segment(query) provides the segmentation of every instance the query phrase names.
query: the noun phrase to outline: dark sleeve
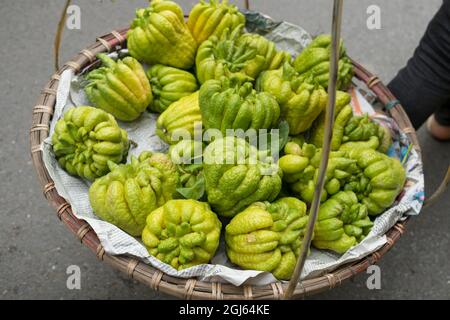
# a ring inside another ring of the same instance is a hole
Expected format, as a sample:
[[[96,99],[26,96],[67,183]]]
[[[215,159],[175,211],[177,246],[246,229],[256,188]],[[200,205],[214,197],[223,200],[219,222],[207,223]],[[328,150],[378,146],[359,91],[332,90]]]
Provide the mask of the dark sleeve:
[[[436,111],[443,112],[450,107],[450,0],[444,0],[443,4],[430,23],[418,47],[415,51],[413,56],[408,62],[406,67],[399,71],[397,75],[391,82],[388,87],[401,102],[409,116],[414,127],[418,128],[425,122],[428,117]]]

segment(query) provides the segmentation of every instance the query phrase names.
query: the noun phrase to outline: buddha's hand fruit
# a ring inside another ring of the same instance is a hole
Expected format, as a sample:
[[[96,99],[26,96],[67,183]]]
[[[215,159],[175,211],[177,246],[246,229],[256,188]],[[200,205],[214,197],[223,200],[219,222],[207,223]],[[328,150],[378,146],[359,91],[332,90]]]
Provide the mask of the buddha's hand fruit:
[[[243,77],[248,77],[255,79],[262,71],[272,69],[280,66],[283,62],[291,60],[290,54],[283,52],[278,52],[272,42],[259,35],[248,35],[242,33],[243,24],[233,29],[226,28],[221,36],[212,36],[201,44],[198,50],[196,58],[197,76],[198,80],[202,84],[209,80],[214,79],[218,80],[224,76],[228,77],[234,74]]]
[[[228,27],[231,31],[240,25],[245,25],[245,17],[234,4],[228,4],[228,0],[221,1],[217,0],[211,0],[208,2],[202,0],[194,6],[190,13],[187,23],[188,27],[198,44],[200,44],[207,40],[211,36],[216,36],[220,38]]]
[[[55,156],[59,163],[69,174],[78,176],[92,181],[97,178],[103,176],[109,172],[108,162],[121,163],[126,159],[130,144],[129,144],[127,132],[119,127],[113,116],[99,109],[86,106],[69,109],[57,123],[52,138],[53,149]]]
[[[137,119],[153,101],[151,86],[145,74],[143,67],[136,59],[129,57],[115,61],[104,54],[99,54],[98,57],[103,63],[102,67],[91,72],[86,76],[87,83],[85,90],[87,96],[94,106],[112,114],[117,119],[123,121],[132,121]]]
[[[281,170],[273,163],[273,159],[269,157],[262,157],[260,153],[254,146],[250,146],[245,140],[234,137],[226,137],[222,139],[218,138],[205,149],[204,156],[204,171],[208,201],[216,213],[226,217],[232,217],[253,203],[260,201],[272,201],[279,195],[281,188]]]
[[[361,241],[371,230],[373,223],[368,216],[368,211],[366,207],[358,202],[357,196],[352,191],[343,191],[336,194],[322,204],[319,210],[318,219],[315,226],[313,244],[317,249],[327,249],[342,254]]]
[[[148,8],[144,9],[138,9],[136,13],[136,18],[132,24],[127,36],[128,40],[128,48],[131,55],[137,59],[152,65],[157,64],[161,64],[183,69],[190,69],[194,64],[197,44],[184,21],[184,15],[180,6],[174,2],[163,0],[153,0]]]
[[[348,151],[349,157],[357,162],[358,167],[361,169],[361,173],[352,176],[345,186],[345,190],[350,190],[355,192],[360,200],[367,208],[370,215],[378,215],[391,206],[403,188],[406,178],[406,172],[398,159],[391,158],[386,155],[372,149],[364,149],[357,148]]]
[[[209,80],[201,87],[199,101],[203,122],[205,129],[219,129],[225,136],[227,129],[241,129],[245,130],[252,129],[269,129],[275,127],[278,122],[280,114],[280,109],[278,103],[272,95],[264,92],[258,93],[254,90],[251,82],[243,82],[238,78],[233,76],[230,78],[223,77],[219,80]]]
[[[314,120],[319,116],[326,106],[327,100],[327,93],[323,88],[316,84],[312,84],[307,81],[302,81],[289,63],[285,63],[281,69],[263,72],[257,82],[257,90],[272,94],[280,105],[281,113],[281,117],[287,121],[289,125],[291,135],[296,135],[307,131],[311,126]]]
[[[304,49],[297,57],[294,62],[294,66],[298,73],[305,79],[312,76],[316,82],[320,84],[323,88],[328,88],[331,51],[331,35],[320,35],[314,39],[309,46]],[[345,90],[351,83],[353,75],[353,67],[349,58],[347,57],[344,45],[341,42],[340,51],[340,56],[338,68],[338,77],[337,88],[340,90]]]
[[[178,198],[183,198],[197,200],[203,198],[205,191],[205,183],[203,171],[203,150],[204,146],[202,142],[193,140],[183,140],[169,148],[169,154],[172,160],[177,167],[180,177],[178,188],[177,187]]]
[[[265,202],[257,202],[236,215],[226,227],[225,239],[227,246],[227,254],[231,262],[245,269],[256,270],[270,272],[279,280],[289,280],[294,270],[308,219],[306,215],[306,205],[298,199],[286,197],[280,199],[273,203]]]
[[[169,144],[174,144],[182,140],[194,139],[194,135],[197,130],[201,133],[202,127],[202,118],[199,103],[199,92],[196,92],[188,96],[184,97],[172,104],[158,117],[156,133],[160,138]]]
[[[186,96],[190,95],[198,90],[198,86],[196,78],[189,72],[179,69],[167,66],[160,65],[156,65],[147,70],[147,75],[150,80],[153,93],[154,100],[149,109],[154,112],[161,113],[165,111],[171,104]]]
[[[120,228],[126,232],[133,236],[140,236],[145,225],[145,220],[148,214],[168,201],[172,199],[177,187],[179,176],[174,165],[168,156],[164,154],[153,154],[149,152],[143,152],[138,158],[132,157],[131,164],[121,165],[116,165],[111,162],[108,163],[111,169],[109,174],[96,180],[89,189],[89,197],[91,205],[96,215]]]
[[[142,240],[150,254],[156,258],[178,270],[186,269],[198,265],[208,263],[212,258],[218,248],[221,230],[221,223],[213,211],[212,212],[208,204],[192,200],[171,200],[161,207],[155,210],[148,215],[145,227],[142,233]]]
[[[346,124],[344,130],[343,143],[344,141],[343,149],[347,149],[349,150],[362,145],[366,145],[370,148],[375,149],[383,153],[386,153],[392,143],[391,135],[389,129],[370,120],[367,114],[363,116],[352,117]],[[363,142],[365,141],[368,143],[352,143],[350,142]],[[346,147],[346,143],[349,143]]]
[[[351,100],[351,96],[347,93],[341,91],[337,91],[336,101],[335,108],[335,120],[333,130],[333,134],[331,144],[331,150],[335,151],[339,149],[343,141],[344,133],[346,125],[353,115],[353,111],[350,105]],[[324,138],[325,126],[325,112],[322,112],[318,118],[314,122],[310,133],[309,142],[320,148],[322,147]]]
[[[318,178],[321,155],[321,150],[310,144],[304,144],[300,146],[294,142],[288,142],[285,148],[285,155],[280,158],[279,165],[283,172],[283,179],[290,187],[294,194],[307,203],[312,203],[316,183]],[[346,182],[355,172],[359,172],[355,160],[349,159],[345,152],[331,152],[325,178],[325,186],[323,191],[321,200],[325,201],[329,195],[335,194],[339,192]]]

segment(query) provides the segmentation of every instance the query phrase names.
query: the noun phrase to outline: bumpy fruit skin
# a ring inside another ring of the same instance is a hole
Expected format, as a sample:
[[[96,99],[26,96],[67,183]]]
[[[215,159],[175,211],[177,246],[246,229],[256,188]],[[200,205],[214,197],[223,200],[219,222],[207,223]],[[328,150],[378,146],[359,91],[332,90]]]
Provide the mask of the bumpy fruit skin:
[[[350,190],[355,192],[360,200],[367,208],[370,215],[378,215],[391,206],[403,188],[406,178],[406,172],[398,159],[391,158],[386,155],[372,149],[367,149],[355,148],[347,152],[350,158],[357,161],[357,165],[362,171],[358,174],[352,176],[345,186],[345,190]]]
[[[91,205],[96,215],[120,228],[126,232],[133,236],[140,236],[145,225],[145,221],[148,214],[165,203],[173,198],[179,177],[175,167],[168,156],[164,154],[153,154],[149,152],[144,152],[137,158],[133,157],[130,164],[120,165],[116,165],[111,162],[108,163],[111,169],[109,174],[96,180],[89,189],[89,197]]]
[[[137,119],[153,101],[153,97],[151,87],[144,70],[141,64],[135,59],[131,57],[127,57],[122,60],[115,61],[104,54],[99,54],[98,57],[103,63],[102,67],[91,72],[87,75],[86,79],[88,83],[85,89],[87,96],[94,106],[112,114],[116,119],[124,121],[132,121]]]
[[[248,46],[256,50],[258,56],[264,57],[264,64],[261,68],[264,70],[274,70],[279,68],[284,65],[287,61],[288,63],[292,62],[292,57],[288,52],[282,51],[277,50],[275,43],[258,34],[252,33],[245,33],[239,38],[238,42],[238,46]],[[252,62],[256,67],[259,58],[255,57]]]
[[[256,270],[271,272],[279,280],[290,280],[296,264],[308,218],[306,214],[306,204],[295,198],[288,197],[280,199],[273,203],[267,202],[257,202],[236,215],[226,227],[225,239],[227,246],[227,254],[231,262],[245,269]]]
[[[184,97],[172,104],[158,117],[156,133],[160,138],[169,144],[174,144],[178,142],[178,138],[182,137],[185,139],[193,139],[197,123],[199,126],[199,130],[201,130],[202,117],[199,105],[199,93],[198,91],[188,96]]]
[[[392,138],[389,129],[370,120],[367,114],[363,116],[353,117],[346,124],[344,129],[344,133],[342,141],[344,142],[343,148],[350,150],[359,145],[351,142],[362,142],[366,141],[370,142],[370,147],[379,151],[379,152],[386,153],[391,145],[392,143]],[[376,141],[378,141],[378,145],[376,148]],[[346,143],[351,143],[346,147]]]
[[[86,106],[69,109],[57,123],[52,138],[53,149],[56,157],[59,163],[69,174],[78,176],[92,181],[99,177],[103,176],[109,172],[108,162],[120,163],[126,160],[130,144],[129,144],[127,132],[119,127],[113,116],[99,109]]]
[[[242,82],[236,77],[227,78],[222,76],[221,80],[209,80],[202,85],[200,92],[199,102],[205,129],[218,129],[225,135],[227,129],[241,129],[245,130],[252,129],[256,130],[273,128],[278,122],[280,114],[280,109],[278,103],[272,95],[264,92],[258,93],[254,90],[251,82]]]
[[[327,249],[342,254],[362,240],[371,230],[373,223],[369,218],[367,208],[358,202],[357,196],[352,191],[343,191],[336,194],[321,205],[319,210],[318,219],[315,226],[313,244],[317,249]]]
[[[160,65],[156,65],[147,70],[147,75],[150,80],[154,98],[153,102],[150,106],[150,110],[157,113],[162,113],[173,103],[186,96],[190,95],[198,90],[198,86],[197,81],[193,74],[183,70],[171,67]]]
[[[273,95],[279,104],[281,109],[281,117],[287,121],[289,125],[289,131],[291,135],[296,135],[307,131],[326,106],[327,100],[327,93],[323,88],[316,84],[312,84],[308,81],[301,80],[298,75],[289,63],[285,63],[281,69],[263,72],[257,81],[257,88],[259,91],[266,92]]]
[[[277,166],[273,164],[273,159],[266,156],[262,156],[255,147],[249,145],[245,140],[234,137],[224,137],[226,138],[214,140],[205,150],[204,155],[204,171],[208,201],[211,205],[214,211],[220,215],[227,217],[232,217],[253,203],[260,201],[274,201],[280,192],[282,183],[281,179],[282,175],[281,171]]]
[[[335,109],[335,120],[333,130],[333,134],[331,144],[331,150],[335,151],[339,149],[342,143],[344,136],[345,127],[348,122],[353,116],[353,111],[350,105],[351,97],[347,92],[337,91]],[[323,144],[325,128],[325,112],[322,112],[318,118],[314,122],[310,133],[309,142],[320,148]]]
[[[197,78],[202,85],[208,80],[214,79],[218,80],[225,76],[229,77],[233,75],[237,75],[245,78],[246,76],[255,79],[262,71],[279,66],[282,62],[291,60],[289,54],[281,52],[277,52],[273,43],[261,36],[256,35],[250,36],[242,33],[243,24],[233,29],[225,29],[221,36],[212,36],[201,44],[198,50],[196,58]]]
[[[178,270],[186,269],[198,265],[208,263],[212,258],[218,248],[221,230],[221,223],[213,211],[212,212],[208,204],[192,200],[171,200],[161,207],[151,212],[146,221],[146,225],[142,233],[142,240],[147,248],[149,253],[156,258]]]
[[[290,187],[294,194],[307,203],[312,203],[316,182],[318,177],[321,155],[321,150],[310,144],[304,144],[300,146],[294,142],[289,142],[285,147],[285,155],[280,158],[279,165],[283,172],[283,179]],[[350,177],[355,173],[359,172],[355,160],[349,159],[346,152],[335,151],[330,153],[330,156],[325,179],[325,186],[322,195],[322,201],[326,200],[328,196],[339,192]]]
[[[240,25],[245,25],[245,17],[234,4],[228,4],[228,0],[221,1],[215,0],[211,0],[208,2],[202,0],[194,6],[190,13],[187,23],[188,28],[199,45],[213,35],[220,38],[221,36],[227,28],[232,30]]]
[[[294,61],[294,66],[298,73],[305,79],[312,76],[316,82],[326,89],[328,88],[331,48],[331,35],[320,35],[312,41],[310,45],[301,52]],[[350,84],[353,77],[353,67],[349,58],[347,57],[344,45],[341,42],[340,53],[340,58],[339,63],[337,88],[340,90],[346,90]]]
[[[161,64],[183,69],[190,69],[194,64],[197,44],[186,25],[184,19],[184,15],[180,6],[174,2],[163,0],[153,0],[148,8],[144,9],[138,9],[136,13],[136,18],[133,22],[127,36],[128,40],[128,48],[131,55],[137,59],[152,65],[157,64]]]

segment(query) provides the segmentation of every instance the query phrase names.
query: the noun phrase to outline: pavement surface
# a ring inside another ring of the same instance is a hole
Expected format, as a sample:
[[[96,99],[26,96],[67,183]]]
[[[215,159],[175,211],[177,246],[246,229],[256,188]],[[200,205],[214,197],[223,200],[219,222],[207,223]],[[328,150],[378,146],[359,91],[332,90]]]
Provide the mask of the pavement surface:
[[[108,266],[99,262],[89,250],[79,244],[60,222],[42,195],[30,158],[28,136],[32,110],[40,91],[45,85],[53,71],[52,44],[56,26],[63,4],[62,0],[22,0],[8,1],[2,0],[0,7],[0,96],[1,117],[0,123],[0,299],[166,299],[171,297],[151,291],[144,286],[128,279]],[[312,299],[450,299],[450,198],[447,192],[436,205],[423,211],[419,217],[413,218],[405,235],[379,264],[381,271],[381,290],[368,290],[366,286],[368,274],[362,274],[332,291],[317,295]],[[441,0],[346,0],[343,33],[349,54],[387,82],[405,65],[425,30],[427,23],[438,9]],[[145,0],[105,1],[74,0],[81,9],[81,30],[65,30],[61,61],[65,61],[93,42],[95,37],[127,25],[133,17],[135,8],[145,6]],[[329,32],[331,5],[330,0],[281,0],[277,1],[257,0],[252,7],[277,19],[283,19],[302,26],[311,33]],[[450,151],[449,144],[436,142],[422,129],[419,133],[424,158],[427,192],[431,193],[438,185],[449,162]],[[81,290],[68,290],[66,269],[73,264],[81,267]],[[381,30],[369,30],[366,25],[367,9],[371,5],[377,5],[381,10]],[[185,9],[190,8],[194,0],[180,1]]]

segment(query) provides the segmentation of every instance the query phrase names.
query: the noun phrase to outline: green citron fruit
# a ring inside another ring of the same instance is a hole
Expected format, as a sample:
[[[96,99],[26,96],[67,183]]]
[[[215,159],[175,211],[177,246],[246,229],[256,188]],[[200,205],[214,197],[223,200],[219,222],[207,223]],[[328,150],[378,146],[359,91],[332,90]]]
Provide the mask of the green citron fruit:
[[[169,144],[174,144],[182,140],[188,140],[193,139],[197,129],[201,134],[202,126],[202,117],[199,105],[199,92],[196,92],[188,96],[184,97],[172,104],[158,117],[156,133],[160,138]]]
[[[151,111],[159,113],[163,112],[173,103],[184,97],[192,94],[198,90],[198,86],[197,81],[193,74],[183,70],[171,67],[160,65],[154,65],[147,71],[147,75],[150,80],[154,98],[153,102],[149,107]]]
[[[356,194],[350,191],[343,191],[336,194],[322,204],[319,210],[318,219],[315,226],[313,244],[317,249],[327,249],[342,254],[361,241],[371,230],[373,223],[369,218],[367,209],[364,205],[359,203]]]
[[[208,201],[217,214],[227,217],[232,217],[253,203],[260,201],[271,201],[275,200],[281,190],[282,181],[281,180],[282,173],[271,157],[266,156],[242,139],[230,136],[223,138],[217,138],[205,149],[204,156],[204,172]]]
[[[86,79],[88,83],[85,88],[86,94],[94,106],[112,114],[117,119],[123,121],[132,121],[137,119],[153,101],[151,87],[144,70],[142,66],[136,59],[129,57],[115,61],[104,54],[99,54],[98,57],[103,63],[102,67],[91,72],[87,75]]]
[[[208,263],[214,255],[219,245],[220,236],[222,224],[207,203],[200,202],[193,200],[171,200],[164,205],[153,211],[148,215],[145,227],[142,233],[142,240],[151,255],[178,270],[186,269],[198,265]]]
[[[280,114],[280,109],[278,103],[272,95],[264,92],[258,93],[254,90],[251,82],[243,82],[238,78],[234,76],[230,78],[223,77],[219,80],[209,80],[201,87],[199,101],[205,129],[219,129],[224,136],[228,129],[241,129],[245,131],[251,129],[270,129],[276,126],[278,122]]]
[[[314,39],[296,58],[294,62],[294,67],[304,80],[313,76],[314,81],[318,83],[327,90],[329,81],[330,60],[331,54],[331,42],[332,40],[330,35],[320,35]],[[340,56],[338,68],[338,75],[337,88],[340,90],[344,90],[348,88],[351,83],[353,76],[353,66],[346,54],[346,49],[341,41],[340,50]]]
[[[116,165],[111,162],[108,163],[111,169],[109,174],[96,180],[89,189],[89,197],[91,205],[96,215],[105,220],[113,224],[133,236],[140,236],[145,225],[146,217],[154,210],[163,205],[168,201],[172,199],[175,193],[179,178],[175,166],[167,155],[156,153],[144,152],[137,158],[133,157],[130,164],[120,165]]]
[[[226,227],[225,239],[227,246],[227,254],[231,262],[245,269],[270,272],[279,280],[290,280],[296,264],[308,220],[306,213],[306,205],[296,198],[286,197],[280,199],[273,203],[267,202],[261,202],[255,203],[236,215]]]
[[[281,111],[281,118],[288,122],[290,135],[297,135],[306,131],[310,128],[314,121],[322,112],[326,106],[328,97],[326,91],[320,86],[309,81],[303,81],[289,63],[285,63],[282,67],[276,70],[268,71],[263,72],[258,79],[256,86],[259,91],[266,92],[274,96],[279,104]]]
[[[99,109],[86,106],[69,109],[64,115],[56,124],[54,133],[52,137],[53,150],[56,158],[61,166],[69,173],[92,181],[97,178],[103,176],[109,172],[108,162],[119,163],[125,161],[130,146],[128,138],[127,132],[119,127],[113,116]]]
[[[153,0],[148,8],[144,9],[138,9],[136,13],[136,18],[133,22],[127,36],[127,43],[130,54],[137,59],[152,65],[157,64],[161,64],[183,69],[190,69],[194,64],[197,44],[186,24],[184,18],[184,14],[180,6],[175,2],[163,0]]]
[[[202,43],[212,36],[216,36],[220,38],[226,29],[233,29],[240,25],[245,24],[245,17],[234,4],[230,4],[227,0],[222,1],[214,0],[206,1],[202,0],[194,6],[190,13],[187,23],[188,27],[198,44]]]

